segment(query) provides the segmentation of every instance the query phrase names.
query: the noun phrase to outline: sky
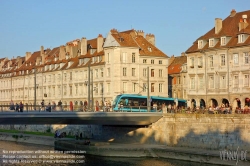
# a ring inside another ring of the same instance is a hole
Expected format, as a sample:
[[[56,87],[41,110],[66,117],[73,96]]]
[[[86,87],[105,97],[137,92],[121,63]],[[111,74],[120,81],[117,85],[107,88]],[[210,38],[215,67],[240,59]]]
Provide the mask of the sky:
[[[95,38],[101,33],[105,38],[109,31],[114,28],[120,31],[124,31],[132,29],[139,30],[143,30],[145,34],[150,33],[155,35],[156,46],[168,56],[179,56],[189,48],[195,40],[213,28],[215,18],[220,18],[224,19],[228,16],[233,8],[238,12],[250,10],[250,0],[212,0],[208,1],[194,0],[100,0],[29,0],[0,0],[0,58],[8,57],[10,59],[19,56],[25,56],[26,52],[32,52],[39,51],[41,46],[45,48],[54,48],[65,44],[70,41],[84,37],[91,39]]]

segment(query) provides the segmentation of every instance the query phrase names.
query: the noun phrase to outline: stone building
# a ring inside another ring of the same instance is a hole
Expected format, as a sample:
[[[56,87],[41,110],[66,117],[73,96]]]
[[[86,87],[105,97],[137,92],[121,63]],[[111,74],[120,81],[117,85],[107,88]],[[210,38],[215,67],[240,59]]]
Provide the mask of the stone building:
[[[249,56],[250,52],[250,25],[249,27],[250,19],[250,11],[237,12],[233,9],[229,16],[223,20],[219,18],[215,18],[215,27],[197,39],[190,48],[186,51],[188,72],[187,74],[189,82],[188,93],[189,105],[204,106],[219,106],[223,103],[232,105],[233,108],[239,107],[243,108],[247,104],[249,107],[250,89],[249,79],[250,71],[250,60]]]
[[[176,98],[187,99],[186,88],[186,73],[187,73],[186,69],[187,57],[184,52],[182,55],[177,57],[172,56],[169,61],[168,72],[168,79],[169,93],[169,97],[174,98]]]
[[[106,38],[101,35],[94,39],[88,40],[86,38],[78,39],[68,42],[64,45],[51,49],[45,49],[42,45],[40,50],[33,53],[27,52],[25,56],[11,59],[6,58],[0,59],[0,104],[7,105],[12,99],[15,103],[21,101],[30,105],[36,104],[40,105],[43,98],[46,104],[53,101],[57,103],[60,99],[63,104],[67,105],[71,102],[78,105],[80,101],[88,100],[88,96],[95,101],[108,101],[112,102],[116,95],[123,93],[138,94],[147,95],[147,69],[150,69],[149,87],[150,95],[154,95],[167,96],[168,92],[167,83],[167,72],[168,57],[155,46],[155,36],[152,34],[145,34],[140,30],[131,30],[119,32],[115,29],[111,29]]]

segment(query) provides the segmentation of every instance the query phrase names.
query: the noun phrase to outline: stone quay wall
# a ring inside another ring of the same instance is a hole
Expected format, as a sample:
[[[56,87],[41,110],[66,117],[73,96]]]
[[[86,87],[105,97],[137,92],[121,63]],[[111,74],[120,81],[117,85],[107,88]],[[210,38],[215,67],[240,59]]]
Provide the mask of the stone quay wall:
[[[82,133],[83,137],[98,140],[114,143],[126,143],[149,144],[157,144],[166,145],[172,147],[180,147],[195,148],[213,150],[219,150],[223,149],[234,150],[245,150],[250,151],[250,116],[247,114],[164,114],[161,119],[149,126],[111,126],[89,125],[0,125],[0,129],[14,129],[22,131],[30,131],[49,132],[53,133],[57,130],[64,131],[69,135],[75,135],[75,133]]]

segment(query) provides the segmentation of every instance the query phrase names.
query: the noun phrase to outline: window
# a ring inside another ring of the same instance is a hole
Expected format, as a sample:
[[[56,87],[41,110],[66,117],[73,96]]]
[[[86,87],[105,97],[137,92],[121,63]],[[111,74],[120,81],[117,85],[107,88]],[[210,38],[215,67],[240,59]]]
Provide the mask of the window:
[[[233,61],[235,65],[238,65],[239,61],[239,59],[238,54],[233,54]]]
[[[68,80],[67,79],[67,73],[64,73],[64,81]]]
[[[110,63],[110,55],[111,54],[107,53],[107,63]]]
[[[147,75],[147,69],[145,68],[143,68],[143,77],[146,77]]]
[[[238,43],[243,43],[244,41],[244,34],[240,34],[239,36],[238,34]]]
[[[159,64],[162,64],[162,60],[159,60]]]
[[[70,94],[68,95],[72,95],[72,86],[70,84],[69,88],[69,92]]]
[[[101,77],[103,77],[103,68],[99,69],[101,70]]]
[[[221,66],[225,66],[225,54],[221,54],[220,58],[221,56]]]
[[[199,89],[203,89],[204,84],[203,83],[203,77],[199,77]]]
[[[136,83],[133,83],[132,87],[133,85],[132,90],[134,92],[136,92]]]
[[[124,93],[127,92],[127,82],[123,82],[123,91]]]
[[[52,96],[55,96],[55,87],[52,87]]]
[[[151,60],[151,64],[154,64],[154,60]]]
[[[151,83],[151,92],[154,92],[154,83]]]
[[[190,87],[191,89],[195,89],[195,78],[193,76],[190,80],[191,84],[190,83],[191,86]]]
[[[162,77],[163,75],[163,70],[161,69],[159,69],[159,77]]]
[[[135,68],[132,68],[132,76],[135,76]]]
[[[78,85],[75,85],[75,94],[78,95]]]
[[[244,54],[243,52],[244,62],[245,64],[249,64],[249,56],[247,52],[245,52]]]
[[[202,68],[203,64],[203,58],[202,57],[198,57],[198,68]]]
[[[221,76],[220,79],[220,88],[226,88],[226,77],[225,76]]]
[[[238,75],[235,75],[234,78],[234,87],[238,87],[239,83],[239,80]]]
[[[67,89],[66,84],[63,89],[64,95],[67,95]]]
[[[161,83],[159,83],[159,92],[163,92],[163,88],[162,90],[163,84]]]
[[[58,95],[61,95],[61,86],[59,85],[57,89],[58,89]]]
[[[212,67],[213,67],[213,55],[209,56],[209,66]]]
[[[110,77],[110,68],[107,68],[107,77]]]
[[[214,47],[214,39],[209,39],[209,47]]]
[[[209,76],[209,88],[214,88],[214,77],[213,76]]]
[[[110,93],[110,83],[107,83],[107,93]]]
[[[226,37],[221,37],[221,44],[222,46],[226,45]]]
[[[126,70],[127,72],[126,68],[123,68],[123,76],[126,76]]]
[[[244,87],[249,87],[249,75],[244,75]]]
[[[204,48],[203,47],[203,42],[204,41],[200,40],[198,42],[198,49]]]
[[[72,80],[72,72],[70,72],[70,80]]]
[[[194,57],[193,57],[191,58],[190,59],[191,62],[190,67],[193,68],[194,68]]]
[[[143,92],[146,92],[147,88],[147,83],[143,83]]]
[[[98,69],[95,69],[95,77],[98,78]]]
[[[143,63],[147,63],[147,59],[143,59]]]
[[[151,77],[154,77],[154,69],[151,69]]]
[[[127,55],[127,53],[125,52],[123,53],[122,54],[122,63],[126,63]]]
[[[135,63],[135,53],[132,53],[132,63]]]

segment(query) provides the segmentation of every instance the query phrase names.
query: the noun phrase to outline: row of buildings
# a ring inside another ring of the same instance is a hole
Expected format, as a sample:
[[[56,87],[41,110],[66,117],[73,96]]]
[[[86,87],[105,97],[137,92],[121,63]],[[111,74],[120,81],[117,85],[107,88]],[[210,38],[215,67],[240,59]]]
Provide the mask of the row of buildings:
[[[250,91],[249,77],[250,73],[250,28],[249,24],[250,11],[238,12],[232,10],[229,16],[223,20],[219,18],[215,18],[215,27],[200,37],[179,57],[169,57],[155,46],[155,36],[152,34],[146,34],[141,30],[131,30],[120,32],[113,28],[104,39],[102,35],[90,40],[83,38],[68,42],[64,45],[51,49],[45,49],[42,45],[39,51],[33,53],[27,52],[25,56],[11,59],[6,58],[0,59],[0,104],[8,104],[10,100],[17,101],[22,101],[29,104],[39,104],[43,98],[47,102],[57,101],[61,100],[65,104],[69,104],[71,100],[76,104],[87,99],[91,96],[92,101],[112,101],[117,94],[125,93],[147,95],[148,89],[151,96],[162,96],[187,99],[187,105],[192,107],[197,106],[202,107],[213,106],[217,106],[223,103],[237,107],[242,107],[249,105]]]

